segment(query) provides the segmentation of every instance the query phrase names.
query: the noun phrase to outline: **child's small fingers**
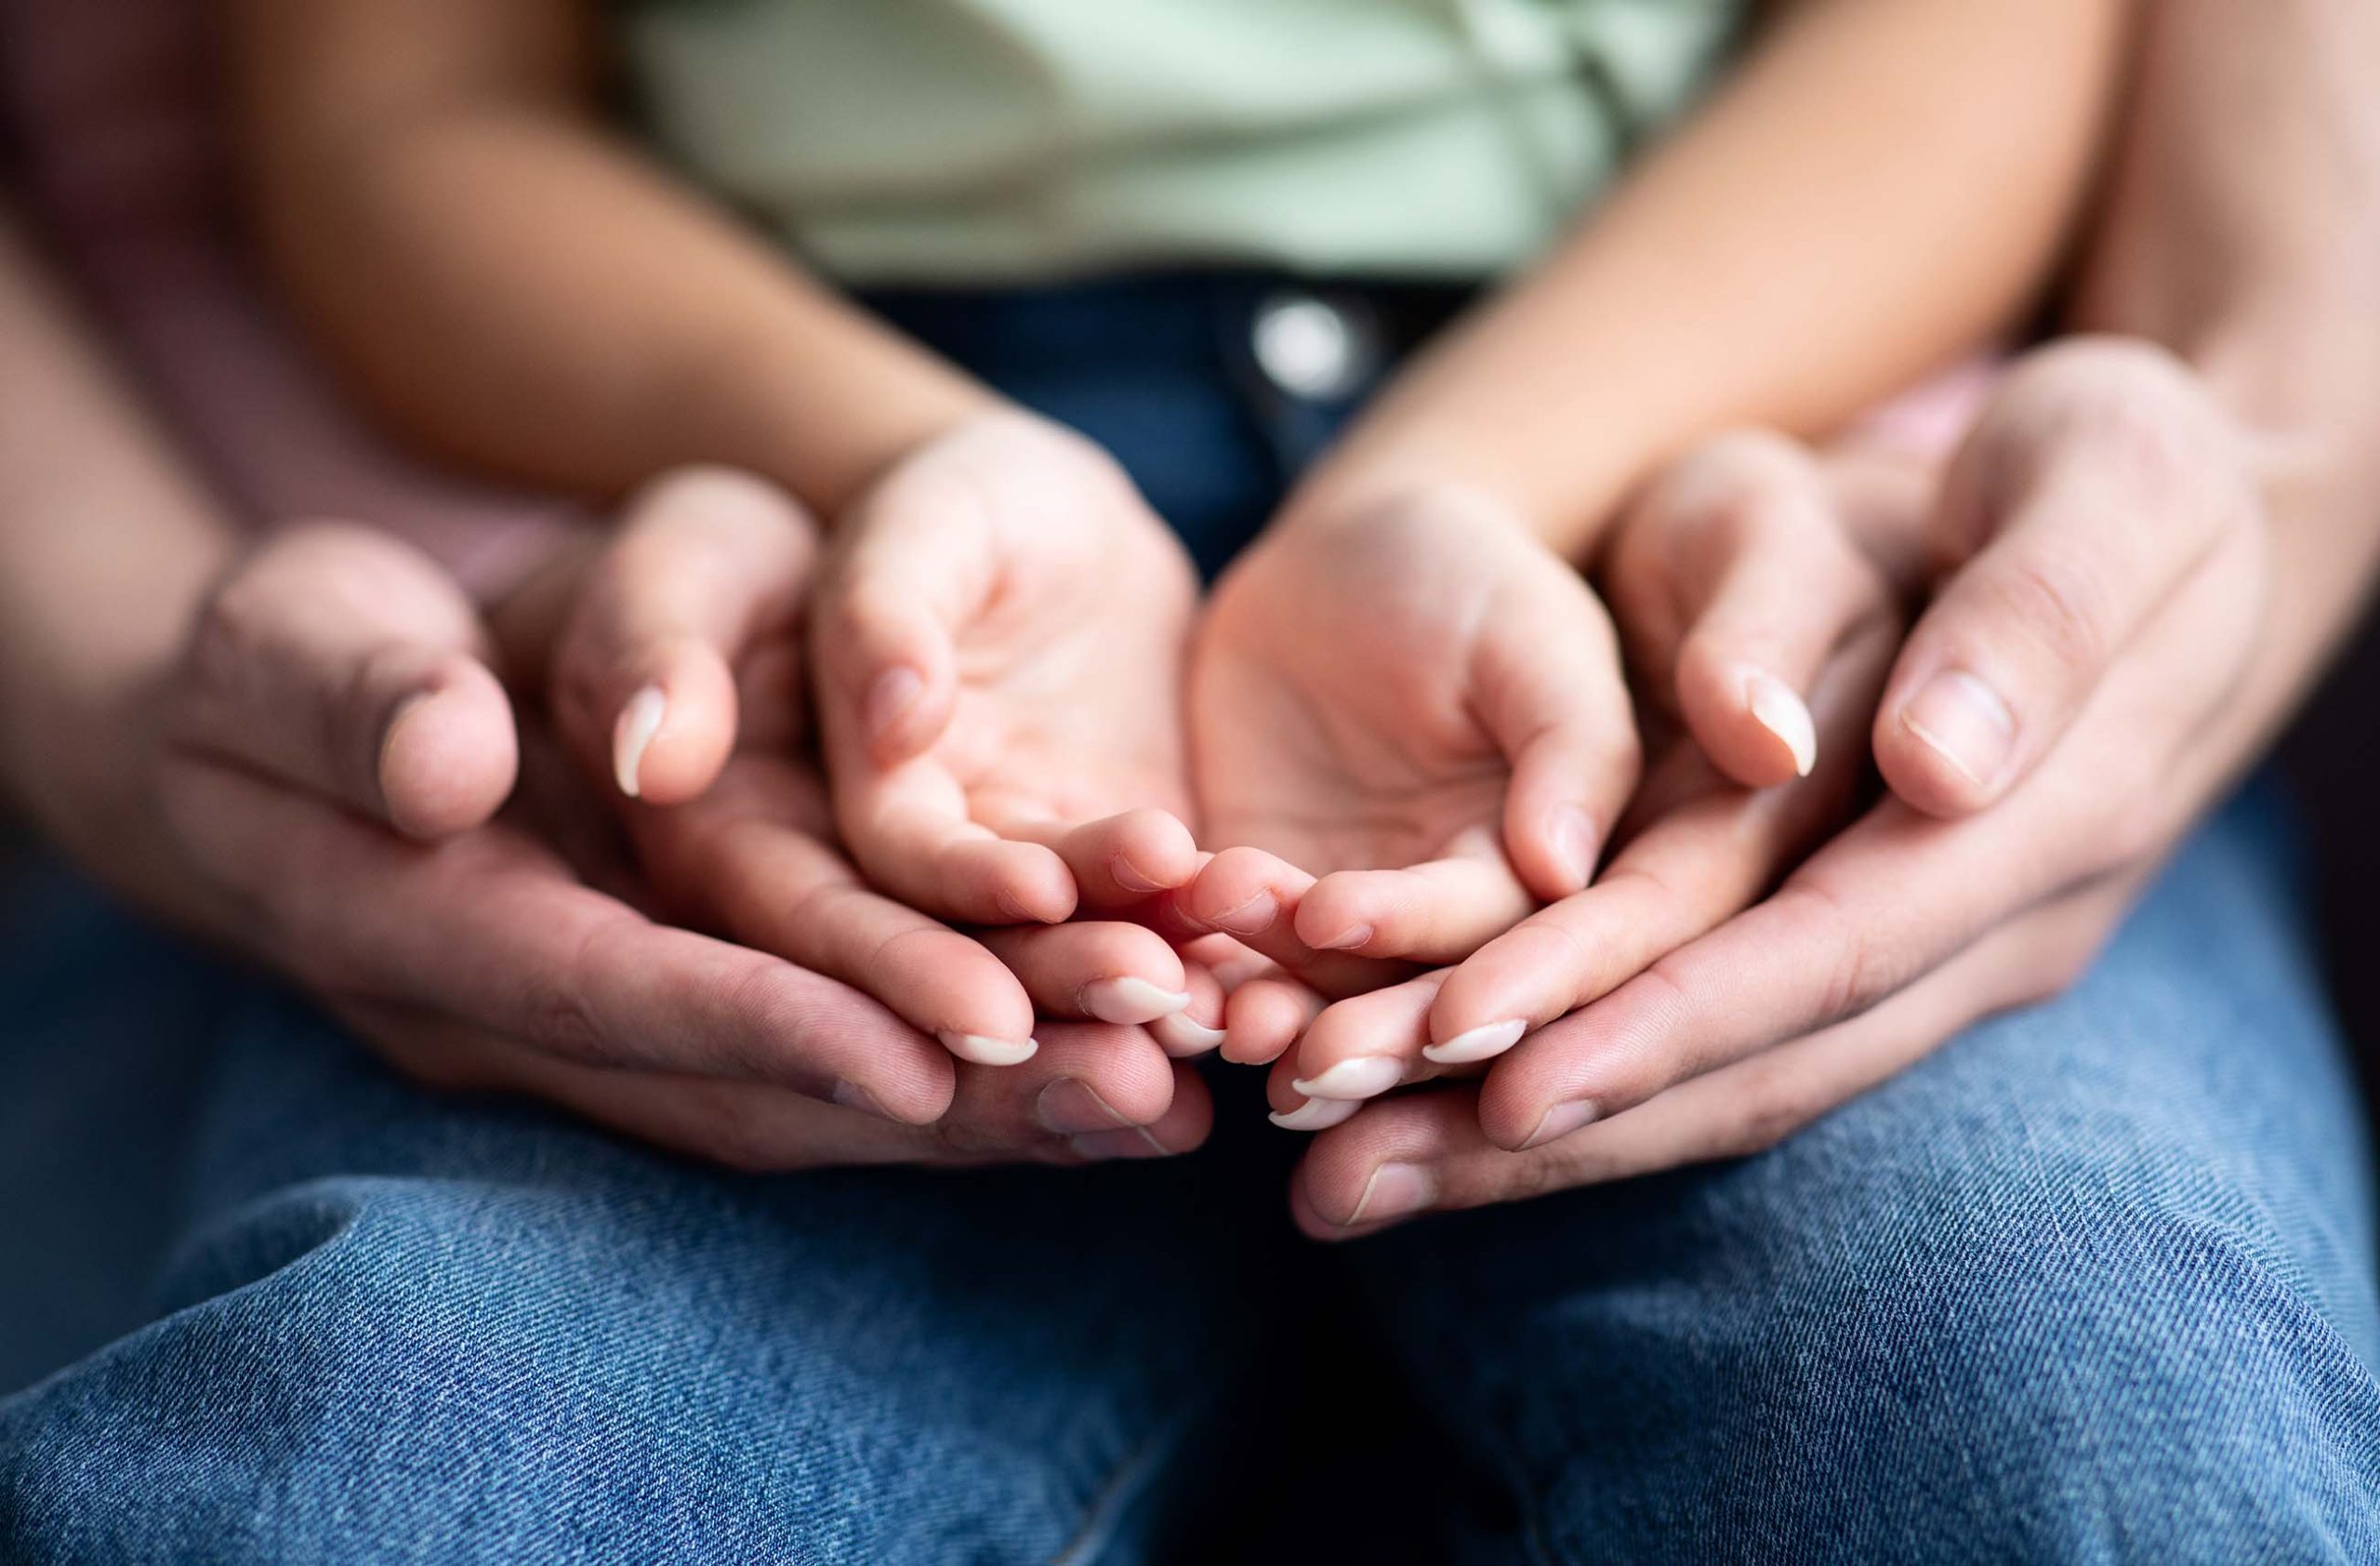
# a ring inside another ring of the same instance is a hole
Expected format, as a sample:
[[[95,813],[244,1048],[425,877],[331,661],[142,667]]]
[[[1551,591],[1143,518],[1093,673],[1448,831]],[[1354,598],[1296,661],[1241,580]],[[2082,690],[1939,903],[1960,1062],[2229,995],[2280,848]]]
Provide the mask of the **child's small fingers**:
[[[1478,646],[1472,673],[1476,710],[1512,765],[1502,825],[1503,846],[1523,885],[1540,901],[1568,896],[1586,885],[1638,778],[1642,758],[1635,720],[1609,618],[1583,583],[1568,578],[1558,585],[1563,601],[1536,614],[1508,617]]]
[[[982,942],[1012,970],[1043,1015],[1143,1026],[1182,1012],[1191,1002],[1183,962],[1165,941],[1142,926],[1114,922],[1084,922],[1048,925],[995,927],[979,932]]]
[[[1281,976],[1250,979],[1230,993],[1225,1012],[1225,1037],[1222,1048],[1223,1058],[1236,1064],[1265,1066],[1285,1056],[1326,1003],[1322,996],[1292,979]]]
[[[1184,987],[1190,1000],[1182,1009],[1150,1023],[1150,1031],[1169,1055],[1176,1059],[1187,1059],[1211,1052],[1226,1042],[1227,997],[1223,983],[1212,969],[1183,953]]]
[[[1315,878],[1268,852],[1237,846],[1219,853],[1207,862],[1187,888],[1170,900],[1177,920],[1193,933],[1222,933],[1328,993],[1354,993],[1392,980],[1401,972],[1398,964],[1346,953],[1316,951],[1297,936],[1294,924],[1299,903],[1316,883]]]
[[[1493,829],[1466,830],[1445,857],[1402,869],[1342,871],[1324,877],[1301,898],[1293,922],[1297,936],[1316,950],[1343,950],[1369,956],[1433,962],[1457,962],[1526,916],[1538,905],[1506,859]]]
[[[1200,869],[1200,855],[1189,829],[1170,811],[1144,806],[1087,823],[987,818],[985,823],[1008,837],[1038,843],[1057,853],[1073,874],[1084,907],[1108,911],[1130,909],[1159,894],[1187,885]]]
[[[970,817],[966,792],[933,757],[919,757],[836,792],[834,803],[845,843],[870,879],[889,894],[929,914],[972,924],[1054,923],[1070,916],[1078,904],[1074,882],[1058,854],[1044,845],[1001,839]]]

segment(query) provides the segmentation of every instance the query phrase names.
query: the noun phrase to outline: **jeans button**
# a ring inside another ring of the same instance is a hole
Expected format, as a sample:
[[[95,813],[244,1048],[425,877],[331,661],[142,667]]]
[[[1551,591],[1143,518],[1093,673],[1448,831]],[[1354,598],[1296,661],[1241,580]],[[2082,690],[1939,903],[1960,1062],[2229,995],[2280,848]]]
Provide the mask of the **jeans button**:
[[[1302,292],[1282,292],[1267,298],[1255,309],[1251,328],[1251,352],[1257,365],[1275,390],[1292,397],[1324,403],[1351,396],[1374,371],[1379,356],[1378,343],[1368,324],[1329,300]]]

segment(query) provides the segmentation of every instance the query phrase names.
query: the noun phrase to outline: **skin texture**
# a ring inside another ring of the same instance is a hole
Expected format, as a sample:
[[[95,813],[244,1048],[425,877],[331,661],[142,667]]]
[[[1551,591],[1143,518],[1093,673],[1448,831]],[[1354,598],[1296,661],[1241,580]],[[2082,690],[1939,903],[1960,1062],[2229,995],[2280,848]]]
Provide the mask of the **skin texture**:
[[[755,1170],[850,1162],[1078,1161],[1183,1150],[1202,1141],[1212,1113],[1202,1083],[1141,1027],[1045,1021],[1028,1061],[997,1068],[961,1060],[911,1021],[827,971],[880,973],[871,927],[934,971],[910,998],[1029,1005],[1004,967],[958,935],[860,888],[852,868],[819,837],[818,789],[782,734],[756,728],[698,805],[628,812],[643,869],[618,855],[613,814],[530,707],[515,711],[488,662],[500,644],[516,668],[552,669],[555,686],[597,687],[612,671],[715,666],[713,688],[770,688],[767,650],[815,551],[796,511],[751,481],[695,473],[650,492],[612,546],[558,564],[544,596],[566,612],[521,613],[500,636],[435,565],[386,537],[354,527],[299,529],[244,557],[199,489],[72,327],[72,316],[8,231],[0,236],[0,755],[8,790],[52,837],[137,902],[309,985],[397,1067],[436,1085],[530,1095],[686,1153]],[[788,909],[833,906],[835,940]],[[745,594],[702,593],[730,565]],[[655,907],[731,939],[654,922]],[[1219,1027],[1222,998],[1210,980],[1199,1004]],[[656,539],[677,569],[644,571]],[[767,949],[790,937],[816,967]]]

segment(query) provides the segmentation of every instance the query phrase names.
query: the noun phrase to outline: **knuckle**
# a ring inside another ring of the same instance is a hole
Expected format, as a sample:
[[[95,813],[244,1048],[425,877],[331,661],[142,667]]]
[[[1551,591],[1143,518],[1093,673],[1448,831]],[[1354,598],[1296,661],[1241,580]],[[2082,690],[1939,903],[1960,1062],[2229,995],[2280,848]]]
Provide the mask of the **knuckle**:
[[[1907,976],[1907,961],[1874,932],[1854,919],[1843,900],[1822,876],[1796,876],[1772,900],[1784,915],[1814,930],[1816,947],[1832,953],[1816,994],[1820,1025],[1862,1014],[1899,988]]]
[[[1986,601],[1997,623],[2035,648],[2056,668],[2085,672],[2101,667],[2111,652],[2109,593],[2096,574],[2073,558],[2046,549],[2030,551],[1990,577]]]

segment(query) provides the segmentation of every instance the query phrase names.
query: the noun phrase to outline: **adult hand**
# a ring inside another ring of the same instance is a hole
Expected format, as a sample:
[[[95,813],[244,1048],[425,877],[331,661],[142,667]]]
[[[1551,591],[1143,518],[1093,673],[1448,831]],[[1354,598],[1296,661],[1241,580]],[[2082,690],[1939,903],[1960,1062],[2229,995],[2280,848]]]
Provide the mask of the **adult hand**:
[[[1950,468],[1931,520],[1940,540],[1973,551],[1901,654],[1874,735],[1886,774],[1936,811],[1994,799],[1991,809],[1947,819],[1892,796],[1810,857],[1769,897],[1593,1002],[1524,1039],[1478,1085],[1379,1103],[1316,1141],[1298,1176],[1295,1207],[1311,1232],[1344,1236],[1424,1211],[1480,1204],[1766,1146],[1925,1053],[1979,1016],[2054,993],[2074,978],[2180,834],[2255,755],[2303,683],[2320,640],[2278,635],[2289,604],[2268,589],[2267,498],[2285,480],[2187,370],[2153,349],[2086,339],[2043,350],[2005,379]],[[1934,679],[1947,670],[1991,692],[1953,691],[1954,711],[1937,716]]]
[[[289,535],[244,564],[213,598],[181,675],[160,699],[152,788],[188,875],[174,904],[206,928],[306,983],[402,1068],[439,1085],[532,1094],[664,1146],[747,1168],[860,1161],[964,1161],[1013,1157],[1064,1161],[1179,1150],[1205,1135],[1204,1094],[1139,1029],[1056,1024],[1027,1066],[992,1068],[957,1061],[916,1028],[859,989],[772,954],[662,924],[581,880],[541,829],[515,816],[488,819],[512,776],[513,717],[483,662],[476,617],[435,567],[384,537],[351,528]],[[678,859],[725,906],[827,909],[857,922],[880,912],[829,854],[805,854],[788,830],[753,856],[725,850],[748,839],[714,824],[738,816],[734,794],[689,817]],[[776,791],[747,814],[784,808]]]
[[[1609,618],[1578,574],[1483,497],[1436,489],[1351,514],[1290,516],[1270,532],[1218,586],[1198,634],[1192,682],[1193,755],[1207,838],[1225,846],[1179,902],[1194,922],[1230,933],[1340,994],[1371,987],[1396,972],[1379,958],[1442,962],[1459,958],[1548,900],[1584,887],[1637,776],[1640,746]]]

